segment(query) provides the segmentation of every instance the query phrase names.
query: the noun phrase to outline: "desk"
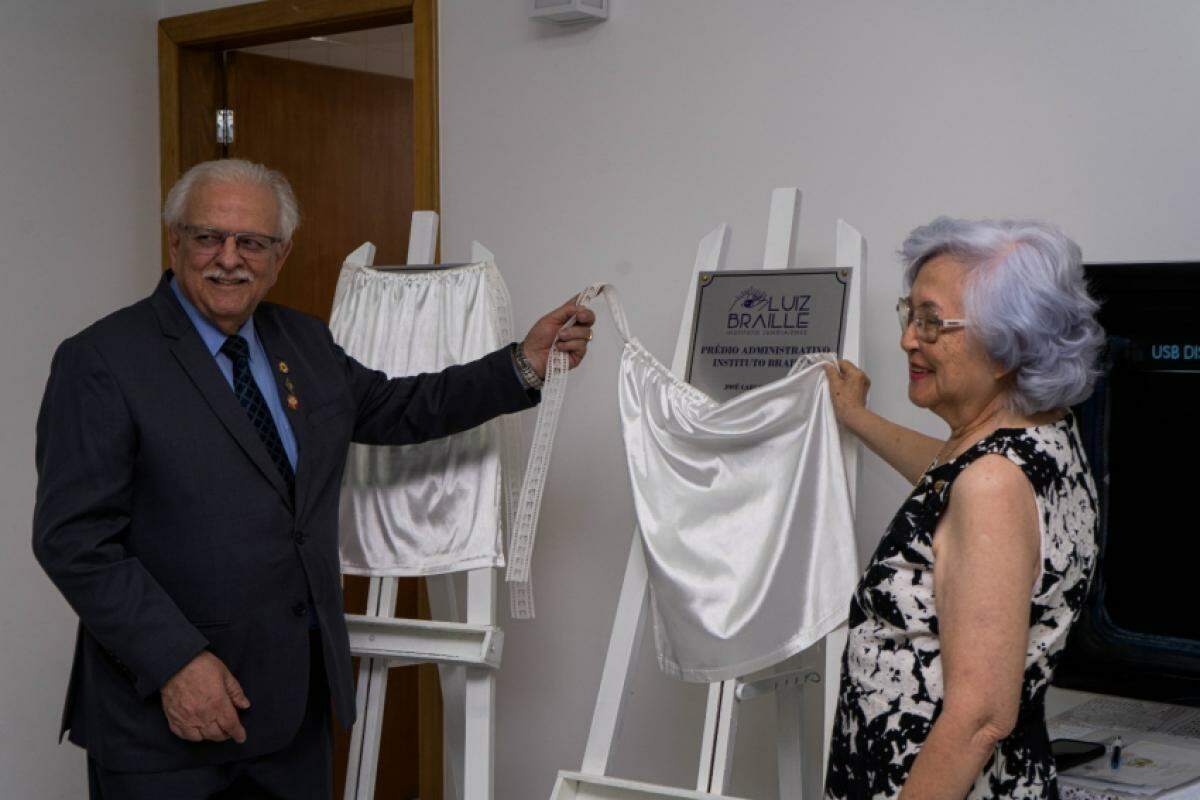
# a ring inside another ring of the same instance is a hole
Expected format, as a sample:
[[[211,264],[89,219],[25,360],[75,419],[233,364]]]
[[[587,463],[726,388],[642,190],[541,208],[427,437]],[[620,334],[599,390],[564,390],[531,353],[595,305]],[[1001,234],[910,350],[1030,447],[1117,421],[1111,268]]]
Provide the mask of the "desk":
[[[1064,800],[1150,800],[1200,800],[1200,708],[1080,693],[1066,693],[1075,697],[1065,697],[1059,692],[1054,703],[1048,702],[1047,726],[1052,740],[1058,738],[1076,739],[1107,744],[1119,736],[1124,743],[1125,756],[1120,770],[1110,770],[1105,762],[1099,759],[1066,771],[1059,776],[1060,793]],[[1104,781],[1164,787],[1159,790],[1123,791],[1120,786],[1104,787]]]

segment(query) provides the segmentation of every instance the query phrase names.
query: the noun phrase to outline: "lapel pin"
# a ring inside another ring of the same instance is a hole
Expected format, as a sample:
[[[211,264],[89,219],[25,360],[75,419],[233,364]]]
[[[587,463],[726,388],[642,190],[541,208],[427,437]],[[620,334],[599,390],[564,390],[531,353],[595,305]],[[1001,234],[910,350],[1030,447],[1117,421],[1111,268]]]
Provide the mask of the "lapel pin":
[[[290,371],[286,361],[280,360],[278,364],[278,368],[281,373],[286,374]]]
[[[285,388],[290,392],[294,393],[295,388],[292,380],[289,378],[284,381]]]
[[[299,405],[299,401],[297,396],[293,394],[289,394],[286,399],[287,404],[290,409],[294,411],[298,409]]]

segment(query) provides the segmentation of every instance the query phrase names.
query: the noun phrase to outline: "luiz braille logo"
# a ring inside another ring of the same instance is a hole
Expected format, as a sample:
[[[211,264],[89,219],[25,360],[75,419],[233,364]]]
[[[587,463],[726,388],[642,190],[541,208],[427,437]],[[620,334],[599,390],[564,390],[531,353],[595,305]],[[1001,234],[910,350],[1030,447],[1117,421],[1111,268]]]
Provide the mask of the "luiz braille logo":
[[[788,330],[800,333],[807,330],[811,313],[811,294],[790,294],[772,295],[751,285],[737,294],[731,305],[727,317],[727,330]]]

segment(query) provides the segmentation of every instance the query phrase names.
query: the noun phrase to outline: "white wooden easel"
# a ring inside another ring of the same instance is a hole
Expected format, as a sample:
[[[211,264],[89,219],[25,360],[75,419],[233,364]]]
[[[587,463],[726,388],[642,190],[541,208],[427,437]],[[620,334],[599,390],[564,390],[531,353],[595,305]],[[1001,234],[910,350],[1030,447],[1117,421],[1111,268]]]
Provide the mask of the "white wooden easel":
[[[356,692],[357,722],[352,730],[344,800],[371,800],[374,796],[388,668],[434,662],[439,668],[443,698],[446,796],[466,800],[491,800],[493,795],[494,753],[495,672],[500,664],[504,632],[497,626],[497,569],[484,568],[468,571],[466,622],[461,622],[452,574],[426,577],[432,621],[395,619],[397,578],[370,578],[366,614],[346,616],[352,654],[361,657]],[[413,212],[407,264],[419,265],[435,263],[438,217],[434,211]],[[347,262],[369,267],[374,264],[375,248],[368,241],[348,256]],[[492,260],[492,254],[476,241],[472,250],[472,262]]]
[[[777,743],[780,800],[817,800],[821,794],[824,752],[832,726],[842,652],[847,633],[845,624],[819,643],[777,667],[772,675],[756,681],[733,680],[710,684],[695,791],[609,777],[607,773],[639,649],[649,603],[647,570],[640,535],[635,529],[580,772],[559,772],[551,800],[650,800],[723,798],[728,788],[739,704],[745,699],[775,693],[778,723]],[[835,267],[852,269],[847,320],[842,349],[843,357],[861,363],[862,306],[866,252],[865,240],[851,225],[838,220]],[[730,228],[723,223],[700,241],[687,294],[672,363],[672,373],[684,377],[692,330],[699,272],[724,270]],[[793,267],[801,196],[799,189],[784,188],[773,191],[769,215],[764,264],[769,270]],[[857,469],[857,446],[852,437],[843,431],[842,446],[853,507]],[[824,692],[806,691],[806,684],[823,684]]]

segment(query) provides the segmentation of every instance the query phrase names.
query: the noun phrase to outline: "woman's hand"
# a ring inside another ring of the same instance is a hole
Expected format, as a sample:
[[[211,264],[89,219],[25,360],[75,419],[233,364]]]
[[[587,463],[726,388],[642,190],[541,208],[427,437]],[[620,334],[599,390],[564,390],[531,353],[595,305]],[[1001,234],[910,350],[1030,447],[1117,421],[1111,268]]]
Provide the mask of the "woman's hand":
[[[925,469],[942,446],[943,442],[887,420],[866,408],[866,401],[870,383],[869,377],[849,360],[839,360],[836,367],[832,364],[823,365],[828,378],[831,400],[838,423],[855,435],[871,450],[883,459],[914,485],[919,481]]]
[[[837,362],[837,367],[831,364],[825,364],[824,368],[828,377],[832,404],[839,423],[854,430],[852,420],[856,414],[866,410],[866,400],[870,385],[870,378],[851,361],[843,359]]]

